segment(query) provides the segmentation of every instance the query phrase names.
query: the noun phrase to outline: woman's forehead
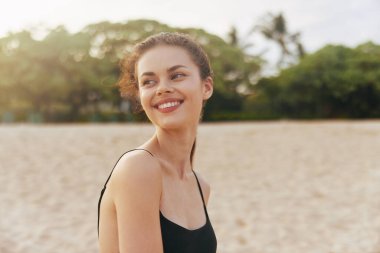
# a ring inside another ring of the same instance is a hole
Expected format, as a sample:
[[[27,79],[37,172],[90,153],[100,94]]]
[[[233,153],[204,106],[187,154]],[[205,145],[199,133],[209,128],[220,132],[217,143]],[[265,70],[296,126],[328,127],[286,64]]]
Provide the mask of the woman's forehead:
[[[180,47],[176,46],[160,45],[150,49],[141,56],[137,63],[137,69],[138,73],[140,73],[148,71],[152,72],[169,69],[173,66],[180,65],[190,68],[196,67],[189,54],[186,50]]]

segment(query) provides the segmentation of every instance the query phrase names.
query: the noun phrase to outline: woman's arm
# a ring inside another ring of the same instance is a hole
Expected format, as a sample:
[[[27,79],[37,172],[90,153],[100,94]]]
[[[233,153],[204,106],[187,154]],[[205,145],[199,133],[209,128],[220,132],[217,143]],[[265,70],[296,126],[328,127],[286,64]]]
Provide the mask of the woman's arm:
[[[119,253],[163,253],[162,239],[160,226],[159,213],[160,198],[162,189],[162,182],[160,166],[157,160],[149,155],[141,152],[132,152],[124,156],[115,168],[114,173],[110,182],[110,192],[116,208],[119,244]]]

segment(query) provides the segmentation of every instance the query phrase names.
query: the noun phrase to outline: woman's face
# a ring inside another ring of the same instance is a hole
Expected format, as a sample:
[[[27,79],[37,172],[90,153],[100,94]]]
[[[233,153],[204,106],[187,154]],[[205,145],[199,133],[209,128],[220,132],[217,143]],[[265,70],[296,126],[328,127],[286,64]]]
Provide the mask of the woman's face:
[[[213,90],[213,82],[211,77],[201,80],[199,69],[186,50],[176,46],[159,45],[149,50],[142,55],[137,63],[137,70],[140,101],[145,112],[152,123],[159,127],[166,129],[174,129],[197,125],[198,124],[202,106],[203,100],[207,100],[212,94]]]

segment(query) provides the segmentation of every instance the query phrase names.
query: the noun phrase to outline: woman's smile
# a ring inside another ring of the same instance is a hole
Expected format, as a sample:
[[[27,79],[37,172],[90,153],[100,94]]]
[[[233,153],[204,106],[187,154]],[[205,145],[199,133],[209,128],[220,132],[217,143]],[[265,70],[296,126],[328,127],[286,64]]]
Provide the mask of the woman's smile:
[[[164,113],[168,113],[173,111],[177,109],[183,102],[183,100],[176,100],[174,101],[170,101],[162,102],[155,106],[155,108],[159,110],[160,112]]]

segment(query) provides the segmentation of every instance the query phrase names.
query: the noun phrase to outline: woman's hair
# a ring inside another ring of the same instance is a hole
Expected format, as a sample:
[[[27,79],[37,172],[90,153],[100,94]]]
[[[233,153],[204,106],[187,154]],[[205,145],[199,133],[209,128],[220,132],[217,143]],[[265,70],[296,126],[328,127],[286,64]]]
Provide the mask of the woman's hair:
[[[120,66],[121,70],[121,74],[117,85],[122,97],[126,97],[132,100],[135,105],[135,112],[142,112],[142,107],[139,101],[138,92],[139,87],[138,84],[138,78],[136,66],[138,61],[145,52],[159,45],[166,45],[179,47],[187,51],[193,61],[199,69],[200,76],[202,80],[213,76],[213,75],[208,56],[202,48],[199,43],[198,43],[188,35],[182,33],[172,32],[163,32],[150,36],[143,41],[135,45],[133,49],[121,62]],[[196,141],[194,141],[190,155],[191,165],[193,161],[193,156],[195,151]],[[206,102],[207,101],[203,101],[202,111],[200,117],[201,121],[203,114],[203,108]]]

